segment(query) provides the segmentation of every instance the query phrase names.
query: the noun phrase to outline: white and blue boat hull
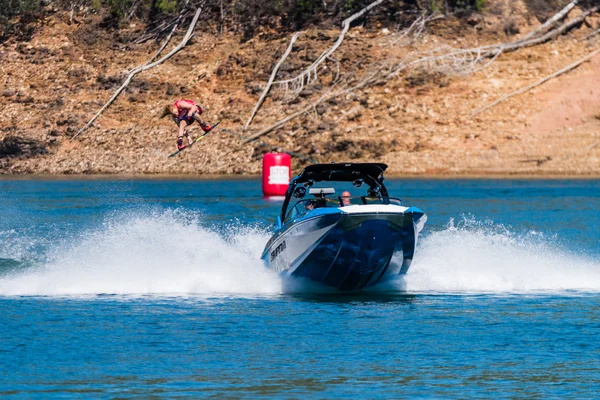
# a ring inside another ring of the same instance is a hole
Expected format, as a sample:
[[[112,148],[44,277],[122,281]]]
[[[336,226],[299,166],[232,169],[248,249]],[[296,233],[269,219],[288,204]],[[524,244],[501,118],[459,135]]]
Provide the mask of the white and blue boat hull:
[[[419,233],[426,221],[426,216],[420,209],[388,204],[316,209],[285,225],[277,231],[267,245],[262,257],[268,267],[277,271],[286,277],[303,278],[342,290],[356,290],[379,283],[407,272],[414,255]]]

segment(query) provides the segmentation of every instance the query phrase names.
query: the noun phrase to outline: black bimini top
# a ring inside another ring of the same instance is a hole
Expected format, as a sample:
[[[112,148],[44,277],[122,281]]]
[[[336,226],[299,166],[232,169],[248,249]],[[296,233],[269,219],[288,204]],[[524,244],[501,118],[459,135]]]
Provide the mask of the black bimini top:
[[[383,180],[382,175],[388,166],[382,163],[340,163],[338,164],[316,164],[308,166],[292,181],[295,183],[303,183],[312,180],[316,182],[323,181],[353,181],[360,178],[365,179],[369,185],[371,180],[380,184]]]

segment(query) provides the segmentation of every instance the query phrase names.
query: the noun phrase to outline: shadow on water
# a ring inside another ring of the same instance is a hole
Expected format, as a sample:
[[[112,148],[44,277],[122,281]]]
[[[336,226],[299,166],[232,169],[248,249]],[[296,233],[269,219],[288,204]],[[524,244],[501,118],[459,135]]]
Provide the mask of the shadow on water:
[[[330,288],[325,288],[304,282],[300,291],[298,285],[294,285],[294,290],[288,291],[284,291],[286,297],[300,301],[316,303],[341,304],[369,304],[374,303],[381,304],[385,303],[412,304],[416,301],[419,295],[407,293],[394,284],[393,286],[386,284],[380,285],[354,292],[343,292]]]
[[[414,294],[398,293],[359,292],[353,293],[348,293],[338,292],[336,293],[295,293],[287,294],[286,297],[298,301],[314,303],[335,304],[377,304],[392,303],[404,305],[409,305],[413,304],[417,301],[419,296]]]
[[[17,272],[21,272],[32,266],[32,262],[27,262],[6,258],[0,258],[0,278]]]
[[[403,278],[395,279],[372,286],[356,291],[347,292],[304,279],[297,279],[289,278],[283,281],[283,293],[286,297],[300,301],[320,303],[353,304],[382,303],[388,303],[411,304],[416,300],[418,295],[412,294],[406,292],[406,285]]]

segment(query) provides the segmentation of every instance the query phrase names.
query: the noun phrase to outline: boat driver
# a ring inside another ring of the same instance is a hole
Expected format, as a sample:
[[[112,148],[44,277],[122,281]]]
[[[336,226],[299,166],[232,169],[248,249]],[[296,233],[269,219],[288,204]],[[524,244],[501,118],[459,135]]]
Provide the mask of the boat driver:
[[[327,201],[324,194],[320,193],[316,194],[315,193],[314,206],[315,208],[326,207]]]
[[[351,205],[351,198],[350,200],[351,195],[349,191],[344,191],[341,196],[342,207],[343,206],[347,206]]]

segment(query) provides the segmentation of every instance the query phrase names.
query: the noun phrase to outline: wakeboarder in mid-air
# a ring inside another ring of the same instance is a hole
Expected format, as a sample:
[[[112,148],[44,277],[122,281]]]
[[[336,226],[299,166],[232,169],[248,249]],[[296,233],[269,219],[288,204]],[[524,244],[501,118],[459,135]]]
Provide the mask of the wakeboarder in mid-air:
[[[192,100],[184,99],[180,99],[171,104],[166,105],[160,118],[170,115],[178,128],[177,142],[176,142],[178,151],[170,155],[169,157],[173,156],[192,145],[216,127],[220,121],[211,126],[204,122],[200,117],[204,110]],[[204,134],[194,140],[192,140],[187,131],[187,128],[195,121],[197,121],[204,132]],[[187,138],[188,143],[184,144],[184,137]]]

